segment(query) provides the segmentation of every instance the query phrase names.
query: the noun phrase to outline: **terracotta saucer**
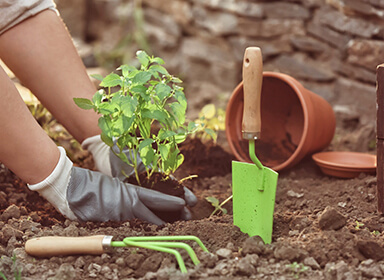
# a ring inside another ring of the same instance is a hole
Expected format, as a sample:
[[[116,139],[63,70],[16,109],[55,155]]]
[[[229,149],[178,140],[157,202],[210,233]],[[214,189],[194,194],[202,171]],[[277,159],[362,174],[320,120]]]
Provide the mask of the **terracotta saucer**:
[[[331,176],[343,178],[352,178],[356,177],[361,173],[375,174],[376,169],[376,155],[355,152],[337,151],[331,152],[322,152],[311,155],[313,159],[323,172],[324,173]]]

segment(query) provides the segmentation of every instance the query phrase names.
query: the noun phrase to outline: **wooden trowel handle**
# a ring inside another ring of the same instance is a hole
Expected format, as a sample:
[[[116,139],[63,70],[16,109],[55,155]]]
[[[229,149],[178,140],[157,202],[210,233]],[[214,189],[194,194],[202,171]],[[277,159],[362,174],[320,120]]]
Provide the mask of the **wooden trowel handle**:
[[[28,254],[39,257],[48,257],[64,255],[90,254],[94,255],[98,255],[104,253],[103,243],[103,239],[110,236],[98,235],[97,236],[77,237],[63,237],[57,236],[45,237],[41,237],[28,240],[25,245],[25,249]]]
[[[263,74],[263,66],[261,50],[257,47],[248,47],[245,51],[243,63],[243,89],[244,99],[243,120],[242,125],[243,139],[250,140],[254,140],[260,137],[261,127],[261,115],[260,111],[261,93]]]

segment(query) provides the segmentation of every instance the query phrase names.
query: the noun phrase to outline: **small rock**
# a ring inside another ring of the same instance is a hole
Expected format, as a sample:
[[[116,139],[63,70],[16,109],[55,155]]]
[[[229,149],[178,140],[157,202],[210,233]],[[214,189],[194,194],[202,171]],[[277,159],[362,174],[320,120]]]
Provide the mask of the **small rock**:
[[[2,243],[7,242],[9,241],[11,237],[15,237],[17,239],[21,239],[23,236],[23,232],[15,229],[9,225],[8,224],[4,226],[2,230],[3,234],[3,238]]]
[[[30,216],[34,222],[39,222],[41,221],[41,217],[35,212],[32,212],[30,215]]]
[[[347,203],[345,202],[339,202],[337,205],[342,208],[345,208],[347,205]]]
[[[76,277],[76,272],[73,266],[67,263],[63,263],[58,270],[57,274],[53,277],[47,278],[50,280],[68,280],[75,279]]]
[[[20,224],[18,229],[24,232],[27,230],[36,231],[37,227],[38,228],[42,226],[38,223],[36,223],[31,220],[23,219]]]
[[[215,267],[216,264],[218,260],[218,256],[214,254],[207,252],[201,252],[199,255],[199,259],[201,263],[204,267],[211,268]]]
[[[143,261],[145,257],[141,254],[130,254],[129,256],[125,258],[126,265],[130,268],[134,269],[135,270],[140,266]]]
[[[229,242],[226,247],[226,248],[232,250],[230,251],[235,251],[235,247],[233,243],[231,242]]]
[[[253,254],[257,254],[259,255],[264,253],[265,249],[265,244],[261,237],[259,236],[253,236],[246,239],[243,245],[242,255]]]
[[[101,255],[101,259],[103,263],[107,263],[111,257],[109,254],[104,253]]]
[[[125,262],[124,258],[120,257],[116,259],[115,263],[120,267],[124,267],[125,266]]]
[[[319,217],[319,225],[322,230],[337,230],[341,228],[346,224],[347,220],[347,218],[335,209],[329,206],[327,206],[323,212]]]
[[[336,264],[332,262],[326,264],[324,269],[325,277],[326,275],[325,279],[343,279],[344,276],[348,271],[349,270],[348,265],[343,261],[341,261]]]
[[[124,267],[126,268],[121,269],[120,272],[120,276],[122,277],[126,277],[133,274],[134,272],[134,270],[130,268]]]
[[[10,205],[3,213],[1,216],[1,220],[6,221],[12,218],[14,218],[19,219],[21,214],[20,211],[20,209],[15,205]]]
[[[36,268],[35,264],[29,263],[27,263],[24,268],[25,268],[26,271],[28,271],[28,274],[31,275],[35,274],[37,272],[37,268]]]
[[[239,261],[236,268],[236,273],[239,275],[246,276],[250,276],[256,273],[256,269],[253,264],[253,260],[251,257],[251,255],[247,255],[247,256],[239,260]]]
[[[20,208],[20,212],[21,216],[25,216],[28,215],[28,209],[27,211],[26,207],[22,206]]]
[[[220,259],[226,259],[231,257],[232,256],[232,252],[231,250],[224,248],[222,248],[218,250],[217,249],[216,254],[219,258]]]
[[[274,256],[276,259],[294,261],[300,260],[303,254],[300,249],[294,248],[290,246],[284,245],[280,246],[277,246],[275,250],[274,251]]]
[[[304,195],[305,194],[301,193],[300,194],[295,192],[291,190],[289,190],[288,192],[287,190],[287,195],[288,197],[299,198],[303,197]]]
[[[143,276],[149,271],[153,272],[158,270],[163,259],[163,258],[162,254],[158,253],[156,253],[152,255],[145,259],[141,266],[135,271],[135,275],[141,277]]]
[[[72,223],[73,224],[71,224],[63,230],[65,236],[75,237],[79,236],[79,231],[77,227]]]
[[[81,257],[78,257],[74,263],[74,266],[77,268],[83,268],[85,265],[85,261],[83,256],[79,256]]]
[[[216,266],[213,271],[215,275],[228,275],[230,271],[229,270],[228,264],[226,259],[226,261],[224,262],[219,262]]]
[[[312,268],[313,269],[318,270],[322,269],[321,268],[317,261],[312,257],[308,257],[304,259],[303,264]]]
[[[380,245],[380,244],[374,241],[359,240],[358,242],[357,240],[357,247],[359,251],[364,257],[368,259],[372,259],[378,261],[384,259],[384,250]]]
[[[101,270],[101,266],[100,265],[95,263],[91,263],[88,267],[89,275],[89,277],[95,278],[98,277],[98,273],[99,274]]]
[[[379,264],[375,263],[371,258],[370,260],[362,261],[358,268],[362,273],[364,277],[371,278],[383,279],[383,274],[380,268]]]
[[[6,255],[6,250],[1,244],[0,246],[0,256],[2,256]]]
[[[28,256],[24,248],[15,248],[13,251],[12,256],[13,256],[17,257],[15,258],[19,260],[24,260],[29,257]]]
[[[106,279],[113,279],[109,276],[113,276],[111,274],[112,272],[111,267],[110,269],[107,265],[103,265],[100,272],[104,277]]]

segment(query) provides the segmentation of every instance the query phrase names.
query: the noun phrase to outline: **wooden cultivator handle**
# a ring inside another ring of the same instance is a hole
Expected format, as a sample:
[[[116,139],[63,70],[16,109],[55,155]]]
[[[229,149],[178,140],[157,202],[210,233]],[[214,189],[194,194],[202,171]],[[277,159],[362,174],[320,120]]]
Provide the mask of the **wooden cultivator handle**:
[[[102,235],[96,235],[98,236],[76,237],[63,237],[57,236],[45,237],[41,237],[28,240],[25,245],[25,249],[28,254],[38,257],[49,257],[63,255],[88,254],[95,255],[103,254],[105,246],[109,245],[106,244],[106,240],[111,240],[111,237]]]
[[[261,114],[260,109],[263,72],[262,54],[260,48],[256,47],[248,47],[245,51],[243,63],[243,89],[244,99],[243,120],[242,125],[243,139],[248,140],[254,140],[260,137],[261,127]]]

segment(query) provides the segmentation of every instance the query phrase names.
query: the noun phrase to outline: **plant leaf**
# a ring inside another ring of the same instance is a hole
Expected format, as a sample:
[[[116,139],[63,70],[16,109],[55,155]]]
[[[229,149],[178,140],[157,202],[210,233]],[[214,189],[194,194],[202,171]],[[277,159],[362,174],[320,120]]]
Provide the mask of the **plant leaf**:
[[[143,147],[140,151],[139,149],[140,158],[141,158],[144,165],[146,166],[150,166],[153,161],[155,155],[154,151],[151,146],[145,146],[147,147]]]
[[[170,110],[171,112],[175,117],[179,125],[183,124],[185,121],[185,107],[178,103],[173,103],[168,106],[170,106]]]
[[[151,60],[154,62],[160,64],[164,64],[165,63],[164,60],[159,57],[156,57]]]
[[[152,75],[150,72],[144,71],[140,71],[142,72],[139,72],[134,76],[132,80],[133,84],[143,85],[144,84],[150,80]]]
[[[172,90],[169,86],[163,83],[158,83],[155,87],[155,91],[157,96],[159,97],[161,101],[168,96],[169,96]]]
[[[192,121],[188,123],[187,129],[189,133],[193,133],[198,129],[200,125]]]
[[[208,104],[204,106],[199,114],[201,118],[203,115],[206,119],[210,119],[214,117],[216,113],[216,109],[214,104]]]
[[[100,84],[100,86],[107,87],[123,86],[122,85],[123,83],[120,76],[114,73],[111,73],[104,78]]]
[[[132,117],[137,107],[138,103],[138,101],[136,97],[127,96],[123,96],[122,98],[121,109],[124,115],[128,117]]]
[[[125,77],[127,77],[131,71],[133,71],[138,70],[134,67],[129,65],[122,65],[118,68],[117,69],[117,70],[121,70],[122,71],[122,75]]]
[[[182,80],[177,77],[172,76],[172,82],[175,83],[182,83]]]
[[[99,74],[94,74],[90,75],[91,77],[97,80],[101,81],[105,78],[101,75]]]
[[[92,101],[88,99],[82,98],[73,98],[74,101],[77,106],[81,108],[86,110],[93,109],[94,107],[94,105]]]
[[[147,67],[150,61],[149,58],[148,54],[144,51],[140,50],[136,52],[136,55],[138,59],[142,66]]]
[[[146,118],[151,119],[157,120],[163,123],[165,122],[168,117],[167,113],[165,111],[155,110],[151,111],[147,109],[143,109],[142,114],[142,116]]]
[[[182,133],[178,134],[175,136],[175,140],[177,144],[179,144],[185,141],[187,136],[186,135],[185,133],[180,134]]]
[[[176,90],[175,93],[175,98],[180,104],[180,106],[181,104],[186,111],[187,105],[187,100],[183,91],[179,90]]]
[[[140,142],[139,147],[139,151],[143,149],[144,148],[145,148],[153,143],[154,141],[153,139],[147,138]]]
[[[163,75],[164,75],[168,76],[169,74],[167,70],[162,66],[157,64],[156,64],[149,66],[149,71],[153,72],[151,73],[157,72]]]
[[[98,112],[104,115],[106,115],[114,113],[117,108],[116,104],[114,103],[106,102],[102,102],[98,107]]]
[[[158,145],[158,146],[160,153],[161,156],[163,160],[168,158],[169,153],[171,148],[171,144],[167,143],[168,144],[162,144]]]
[[[214,141],[216,141],[217,137],[217,133],[213,130],[209,128],[205,128],[204,131],[210,136],[211,136]]]
[[[133,125],[134,117],[128,117],[124,115],[120,115],[120,117],[116,119],[116,120],[114,123],[114,132],[118,134],[119,135],[121,135],[130,130],[132,123]]]
[[[105,93],[104,90],[100,89],[102,90],[98,90],[94,95],[92,99],[93,102],[96,107],[100,105],[99,104],[102,102],[103,94]]]
[[[132,86],[130,89],[131,92],[134,93],[142,94],[146,94],[147,88],[145,86],[141,85],[134,85],[136,86]]]
[[[158,136],[159,140],[162,141],[168,138],[175,136],[177,134],[173,131],[170,131],[160,130]]]
[[[212,206],[216,207],[215,208],[219,206],[219,200],[217,198],[213,197],[206,197],[205,199],[212,204]]]
[[[114,143],[113,142],[112,138],[107,135],[106,134],[102,132],[101,134],[101,138],[104,143],[110,147],[112,147]]]

